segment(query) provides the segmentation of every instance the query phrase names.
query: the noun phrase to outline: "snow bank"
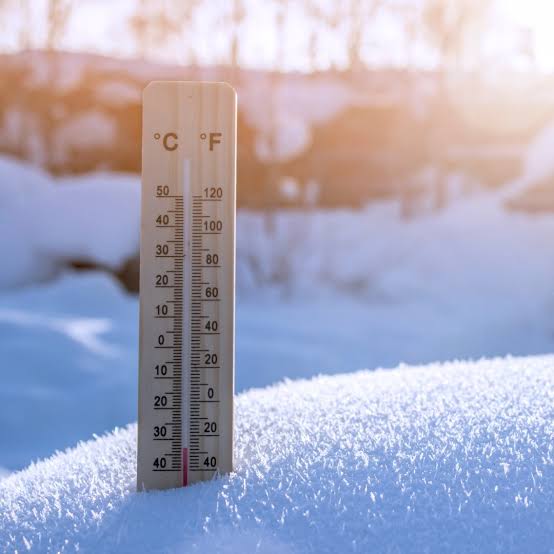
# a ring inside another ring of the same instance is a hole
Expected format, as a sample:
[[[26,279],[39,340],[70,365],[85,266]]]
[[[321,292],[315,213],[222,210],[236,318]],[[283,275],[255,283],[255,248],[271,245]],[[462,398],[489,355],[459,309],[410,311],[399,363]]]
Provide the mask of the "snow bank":
[[[407,221],[399,219],[397,206],[388,203],[376,204],[361,211],[260,214],[240,212],[237,223],[236,390],[269,385],[285,378],[304,378],[323,373],[339,373],[362,367],[393,367],[400,362],[417,363],[486,356],[540,354],[554,351],[554,257],[552,253],[554,218],[505,213],[493,196],[475,196],[439,214]],[[136,419],[136,397],[138,309],[136,298],[127,296],[110,277],[86,273],[18,289],[0,290],[0,465],[15,471],[37,458]],[[41,173],[16,164],[14,178],[0,188],[0,285],[33,282],[54,274],[67,257],[86,258],[113,267],[138,247],[138,188],[133,178],[95,175],[53,182]],[[24,414],[31,414],[36,424],[30,429],[24,427]],[[67,418],[68,410],[78,410],[79,417]]]
[[[78,177],[64,178],[57,181],[48,209],[42,209],[44,232],[36,238],[40,249],[55,259],[74,258],[89,260],[115,269],[124,261],[138,252],[140,223],[140,180],[137,176],[119,174],[97,173]]]
[[[265,161],[273,159],[284,161],[299,153],[308,146],[312,138],[311,129],[314,124],[320,124],[330,119],[349,106],[356,103],[369,103],[368,94],[357,94],[350,85],[327,77],[315,77],[303,82],[297,79],[275,78],[270,75],[259,75],[255,77],[243,80],[238,90],[241,107],[244,111],[247,121],[260,132],[256,142],[256,152]],[[265,98],[266,102],[260,102],[259,98]]]
[[[54,180],[43,172],[9,158],[0,156],[0,258],[3,262],[0,271],[0,288],[38,282],[54,276],[64,261],[75,260],[87,261],[115,268],[138,251],[140,220],[140,194],[139,179],[135,176],[112,174],[98,174]]]
[[[374,203],[359,211],[278,212],[273,214],[241,213],[237,221],[237,287],[244,292],[256,286],[276,286],[286,291],[312,296],[318,296],[322,289],[337,289],[365,299],[396,302],[409,297],[415,299],[430,295],[440,297],[442,303],[449,304],[466,295],[479,295],[481,303],[488,294],[510,294],[517,298],[522,290],[549,290],[554,277],[554,258],[550,255],[551,243],[549,237],[554,236],[554,216],[550,215],[541,218],[507,212],[494,194],[479,194],[459,201],[443,211],[409,220],[400,219],[397,202]]]
[[[523,155],[523,168],[520,176],[512,182],[504,186],[501,195],[508,204],[515,201],[532,188],[554,175],[554,160],[552,153],[554,146],[554,120],[547,124],[533,139],[527,147]]]
[[[277,288],[281,292],[317,296],[325,289],[342,292],[374,302],[434,296],[433,302],[448,305],[456,298],[474,296],[478,305],[491,296],[523,298],[525,289],[541,291],[536,297],[545,305],[544,296],[554,278],[554,262],[548,237],[554,235],[554,215],[541,218],[507,212],[497,195],[478,194],[458,201],[443,212],[407,221],[401,219],[397,202],[375,203],[360,211],[323,211],[259,213],[239,212],[237,219],[237,285],[239,292],[246,293],[265,288]],[[138,251],[140,222],[140,189],[138,176],[97,174],[53,180],[43,173],[0,156],[0,258],[7,261],[0,268],[0,288],[36,282],[52,276],[65,261],[77,259],[116,269]]]
[[[551,122],[536,136],[528,147],[524,157],[524,175],[528,182],[533,182],[535,183],[553,175],[554,173],[554,161],[552,157],[552,151],[554,144],[554,122]]]
[[[236,473],[213,482],[168,492],[135,494],[135,425],[43,461],[0,482],[0,549],[6,551],[165,552],[201,551],[231,552],[550,552],[554,535],[554,356],[522,359],[502,359],[350,374],[281,384],[265,390],[253,390],[238,397],[236,411]]]
[[[497,287],[479,287],[471,280],[459,295],[452,291],[453,298],[433,292],[440,289],[430,277],[426,288],[407,290],[396,299],[360,298],[343,294],[324,294],[319,298],[297,295],[286,298],[255,293],[238,296],[236,318],[236,391],[266,386],[286,378],[306,378],[322,373],[339,373],[362,367],[393,367],[402,361],[414,364],[448,359],[515,354],[546,353],[554,350],[551,291],[543,290],[535,283],[527,285],[519,272],[514,272],[512,294],[500,281]],[[138,344],[138,303],[136,297],[126,294],[114,279],[103,273],[69,273],[58,279],[42,285],[0,292],[0,465],[11,470],[21,469],[37,458],[136,419]],[[528,263],[528,272],[540,271],[535,265]]]
[[[112,117],[95,108],[83,111],[72,117],[66,117],[67,120],[56,129],[55,138],[51,163],[62,166],[70,161],[70,157],[98,148],[102,148],[112,144],[116,148],[116,139],[118,131],[117,123]]]
[[[80,440],[136,419],[138,306],[135,298],[125,295],[107,274],[90,274],[68,275],[49,284],[0,294],[0,465],[13,470],[26,466],[33,459],[49,455],[56,449],[64,448]]]

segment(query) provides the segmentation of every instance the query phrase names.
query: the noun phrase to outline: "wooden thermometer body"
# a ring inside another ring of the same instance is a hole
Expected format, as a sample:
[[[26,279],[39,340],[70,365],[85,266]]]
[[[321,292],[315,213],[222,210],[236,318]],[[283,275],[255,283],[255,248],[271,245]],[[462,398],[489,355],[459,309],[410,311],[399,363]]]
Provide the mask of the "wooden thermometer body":
[[[152,82],[143,93],[142,198],[140,265],[140,326],[137,490],[174,488],[213,478],[215,474],[232,472],[233,462],[234,325],[235,267],[236,142],[236,93],[225,83],[186,82]]]

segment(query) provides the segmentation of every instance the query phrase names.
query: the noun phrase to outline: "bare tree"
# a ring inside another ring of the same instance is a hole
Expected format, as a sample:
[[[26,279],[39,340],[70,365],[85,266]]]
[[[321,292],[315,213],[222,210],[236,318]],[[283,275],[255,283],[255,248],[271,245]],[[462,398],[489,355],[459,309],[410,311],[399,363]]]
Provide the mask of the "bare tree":
[[[20,24],[17,31],[17,48],[20,50],[26,50],[30,48],[32,43],[31,42],[32,31],[31,26],[31,13],[30,0],[0,0],[0,16],[17,13]]]
[[[285,27],[289,4],[289,0],[276,0],[276,4],[275,21],[278,47],[277,48],[275,69],[277,70],[282,69],[281,65],[284,59],[285,55],[284,47],[286,43],[285,36]]]
[[[436,166],[435,197],[434,203],[436,209],[441,209],[447,202],[446,178],[445,173],[448,154],[448,131],[446,127],[450,114],[449,82],[451,75],[460,72],[465,62],[478,63],[479,55],[469,61],[466,56],[471,50],[473,55],[480,50],[480,45],[483,34],[482,29],[492,5],[492,0],[425,0],[421,14],[422,36],[425,41],[436,53],[438,81],[436,108],[432,111],[429,133],[429,142],[430,156]]]
[[[318,35],[317,30],[312,30],[309,37],[308,48],[308,54],[309,64],[312,71],[315,71],[317,67],[318,45]]]
[[[48,51],[51,51],[59,47],[60,41],[64,34],[68,22],[72,7],[72,0],[48,0],[47,6],[46,35],[45,46]]]
[[[368,32],[368,28],[380,11],[386,5],[386,0],[346,0],[342,2],[323,4],[317,0],[308,0],[306,5],[307,11],[317,22],[332,30],[336,30],[342,22],[346,22],[347,26],[346,51],[349,70],[358,71],[364,68],[363,53],[363,48]]]
[[[317,46],[318,32],[323,29],[327,29],[335,32],[341,20],[340,12],[336,4],[326,4],[322,5],[320,1],[316,0],[307,0],[304,6],[307,16],[313,20],[314,24],[314,28],[311,35],[308,48],[309,48],[308,54],[313,69],[317,55],[316,48]]]
[[[231,16],[230,16],[232,28],[232,33],[230,49],[230,64],[234,72],[238,68],[239,62],[240,30],[246,16],[246,11],[244,5],[243,0],[233,0],[232,5]]]
[[[450,70],[458,70],[462,61],[470,46],[474,49],[481,41],[482,36],[480,30],[491,8],[492,0],[426,0],[423,6],[422,15],[422,21],[425,41],[436,51],[439,68],[444,74]]]
[[[349,68],[354,71],[358,71],[363,67],[362,54],[362,48],[364,37],[364,32],[367,23],[373,16],[376,12],[379,2],[375,1],[369,2],[365,0],[351,0],[347,5],[347,11],[346,16],[349,26],[347,45],[347,52],[349,64]],[[370,8],[367,14],[366,8]]]
[[[21,17],[22,23],[19,30],[19,40],[20,48],[24,50],[30,49],[32,45],[32,41],[31,39],[32,35],[31,16],[32,10],[31,12],[30,0],[19,0],[19,3],[21,11]]]
[[[134,38],[138,55],[142,58],[146,58],[154,50],[161,45],[165,44],[169,37],[177,31],[176,22],[169,16],[167,3],[163,1],[151,0],[137,0],[135,13],[131,17],[129,21],[130,30]]]
[[[190,29],[195,10],[201,2],[197,0],[137,0],[136,9],[129,21],[129,26],[135,41],[137,52],[140,57],[145,58],[167,44],[171,38],[184,34]],[[190,54],[192,49],[188,48]]]
[[[194,16],[197,10],[202,4],[202,0],[173,0],[177,1],[178,7],[177,16],[179,23],[181,34],[185,43],[186,56],[190,63],[194,64],[196,60],[195,45],[193,40],[191,40],[192,32],[191,33]]]

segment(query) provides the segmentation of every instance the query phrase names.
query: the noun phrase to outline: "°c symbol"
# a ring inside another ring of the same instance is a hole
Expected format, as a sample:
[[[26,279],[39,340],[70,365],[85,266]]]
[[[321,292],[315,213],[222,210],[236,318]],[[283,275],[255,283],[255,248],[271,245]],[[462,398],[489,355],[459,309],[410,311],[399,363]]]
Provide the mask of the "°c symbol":
[[[176,133],[170,132],[163,135],[162,141],[164,149],[168,151],[173,151],[177,149],[178,145],[177,141],[178,137]],[[159,133],[156,133],[154,138],[159,138]]]

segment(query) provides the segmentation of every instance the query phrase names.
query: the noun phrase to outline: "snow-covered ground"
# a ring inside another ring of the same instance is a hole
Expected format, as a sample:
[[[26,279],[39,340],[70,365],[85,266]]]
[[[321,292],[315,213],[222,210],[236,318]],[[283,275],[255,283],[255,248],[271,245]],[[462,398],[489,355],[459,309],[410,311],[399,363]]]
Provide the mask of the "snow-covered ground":
[[[139,221],[138,178],[105,174],[58,180],[8,159],[0,159],[0,534],[0,550],[140,552],[190,550],[283,552],[366,551],[552,552],[554,473],[554,357],[506,359],[319,377],[312,381],[286,381],[268,389],[247,390],[281,381],[356,370],[481,356],[542,354],[554,351],[554,215],[533,216],[505,211],[503,195],[479,193],[459,199],[442,212],[402,221],[395,203],[374,204],[361,211],[239,213],[237,224],[237,326],[236,357],[237,409],[237,473],[212,483],[167,493],[137,494],[133,491],[136,429],[133,425],[17,472],[31,461],[136,420],[138,303],[108,272],[67,272],[68,260],[84,260],[115,269],[137,250]]]
[[[265,553],[320,552],[521,552],[552,553],[554,530],[554,356],[532,358],[484,360],[477,363],[455,363],[320,377],[310,381],[287,382],[267,389],[250,391],[238,396],[236,411],[236,473],[214,481],[185,489],[154,493],[135,493],[136,426],[131,426],[39,463],[0,482],[0,547],[1,551],[74,552],[261,552]]]
[[[487,356],[540,354],[554,351],[554,258],[552,247],[554,217],[509,213],[495,194],[476,194],[459,200],[445,211],[405,221],[394,203],[375,204],[364,210],[272,214],[239,213],[237,225],[237,307],[236,382],[238,391],[271,384],[286,378],[302,378],[324,373],[341,373],[364,367],[392,367],[401,362],[416,363]],[[126,292],[106,273],[60,273],[64,260],[85,258],[107,267],[115,267],[136,250],[138,238],[138,182],[136,177],[100,175],[60,181],[4,158],[0,163],[0,338],[0,466],[14,471],[36,459],[136,419],[138,302]]]
[[[0,258],[2,262],[0,269],[0,289],[35,283],[55,276],[61,266],[69,260],[92,261],[107,267],[115,268],[138,251],[140,218],[140,193],[139,180],[136,176],[100,173],[78,177],[53,179],[45,172],[7,157],[0,156]]]
[[[271,233],[266,232],[262,216],[241,214],[239,242],[239,294],[237,303],[236,390],[269,385],[283,379],[349,371],[362,367],[392,367],[400,362],[415,363],[509,354],[522,355],[554,351],[554,259],[549,238],[554,236],[554,218],[535,219],[506,213],[484,198],[463,204],[441,215],[410,222],[397,221],[385,206],[358,213],[275,216]],[[100,272],[68,274],[54,281],[0,293],[0,354],[3,361],[0,399],[0,464],[10,469],[21,468],[33,459],[136,419],[138,301],[124,291],[113,278]]]
[[[99,273],[94,275],[68,276],[52,283],[4,293],[0,301],[0,349],[1,361],[0,412],[0,465],[13,470],[25,466],[34,458],[47,456],[55,450],[71,445],[95,432],[101,432],[136,419],[136,386],[138,308],[136,299],[123,293],[111,277]]]

